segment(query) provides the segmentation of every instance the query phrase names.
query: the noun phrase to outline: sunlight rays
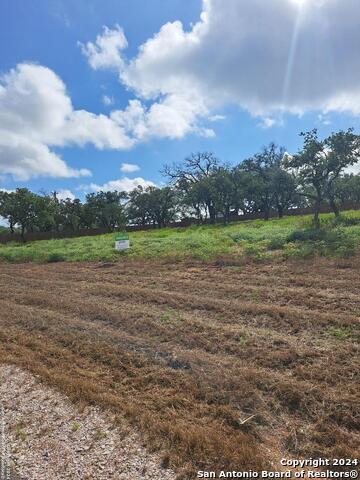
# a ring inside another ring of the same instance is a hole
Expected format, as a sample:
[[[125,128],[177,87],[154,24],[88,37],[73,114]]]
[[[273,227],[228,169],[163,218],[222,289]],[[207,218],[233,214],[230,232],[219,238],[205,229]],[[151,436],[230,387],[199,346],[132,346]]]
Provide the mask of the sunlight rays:
[[[299,6],[299,9],[295,23],[293,32],[290,44],[287,64],[284,79],[283,93],[282,104],[282,113],[286,109],[286,105],[289,98],[290,87],[293,73],[294,65],[298,44],[301,23],[302,15],[302,8],[308,0],[290,0]]]

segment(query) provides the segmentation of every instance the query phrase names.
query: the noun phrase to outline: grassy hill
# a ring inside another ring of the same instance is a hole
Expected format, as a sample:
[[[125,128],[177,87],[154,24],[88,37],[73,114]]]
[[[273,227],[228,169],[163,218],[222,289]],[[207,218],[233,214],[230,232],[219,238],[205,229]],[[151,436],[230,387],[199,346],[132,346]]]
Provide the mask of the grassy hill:
[[[15,262],[98,261],[114,261],[123,257],[145,258],[156,257],[178,260],[192,258],[208,260],[223,257],[237,258],[252,257],[259,260],[270,258],[308,257],[314,255],[341,257],[353,255],[360,244],[360,211],[347,211],[337,222],[331,214],[322,214],[322,228],[318,231],[311,229],[311,216],[286,217],[282,219],[274,219],[269,221],[257,220],[235,223],[229,225],[201,226],[194,226],[186,228],[168,228],[130,233],[131,248],[125,252],[114,251],[114,234],[109,234],[90,237],[35,241],[24,244],[12,243],[0,246],[0,261]]]

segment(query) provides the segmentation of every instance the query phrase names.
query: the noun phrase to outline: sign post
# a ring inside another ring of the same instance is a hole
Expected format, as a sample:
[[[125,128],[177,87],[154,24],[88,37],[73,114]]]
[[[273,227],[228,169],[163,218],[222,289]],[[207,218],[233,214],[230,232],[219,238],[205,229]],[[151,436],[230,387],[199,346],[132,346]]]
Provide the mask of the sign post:
[[[130,245],[129,241],[129,237],[127,233],[120,233],[116,235],[115,240],[115,249],[119,251],[125,250],[129,249]]]

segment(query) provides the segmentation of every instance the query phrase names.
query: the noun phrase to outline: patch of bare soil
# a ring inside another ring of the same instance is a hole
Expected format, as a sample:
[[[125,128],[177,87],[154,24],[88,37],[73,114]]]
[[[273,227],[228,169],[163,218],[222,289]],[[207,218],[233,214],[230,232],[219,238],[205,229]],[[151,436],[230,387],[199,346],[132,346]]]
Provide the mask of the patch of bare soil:
[[[111,413],[119,425],[129,422],[140,432],[148,450],[159,451],[163,465],[168,465],[184,478],[193,478],[196,470],[258,470],[268,467],[279,469],[279,458],[339,457],[352,458],[359,456],[359,382],[360,258],[339,261],[321,260],[301,262],[232,264],[230,258],[216,263],[169,263],[157,261],[125,261],[102,268],[94,264],[0,265],[0,362],[8,364],[16,364],[64,394],[79,406],[92,406]]]
[[[3,416],[2,421],[5,427],[4,435],[8,453],[7,462],[12,472],[16,472],[19,479],[43,480],[56,479],[91,479],[102,480],[112,479],[141,480],[146,479],[171,480],[175,478],[175,473],[160,467],[161,460],[158,455],[147,453],[137,436],[130,429],[120,428],[114,424],[114,415],[104,413],[97,407],[86,407],[80,410],[73,405],[61,394],[43,385],[32,375],[14,366],[0,366],[0,396],[3,408]]]

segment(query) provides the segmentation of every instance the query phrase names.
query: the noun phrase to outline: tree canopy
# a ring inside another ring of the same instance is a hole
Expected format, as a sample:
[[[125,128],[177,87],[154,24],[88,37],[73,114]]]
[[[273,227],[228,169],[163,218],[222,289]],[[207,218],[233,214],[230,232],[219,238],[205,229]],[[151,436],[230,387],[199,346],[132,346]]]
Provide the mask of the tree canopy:
[[[351,129],[334,133],[320,140],[318,130],[301,133],[303,145],[295,155],[289,155],[283,147],[271,143],[259,152],[232,167],[222,162],[211,152],[193,153],[180,163],[165,166],[163,172],[170,182],[167,186],[146,188],[139,186],[129,192],[103,191],[87,194],[84,203],[77,199],[58,199],[56,194],[36,194],[25,188],[19,188],[13,192],[0,191],[0,216],[6,219],[11,233],[18,229],[24,241],[28,232],[51,231],[58,233],[63,230],[77,231],[81,228],[103,228],[110,232],[124,228],[125,224],[163,227],[179,219],[194,218],[200,223],[204,221],[212,223],[219,221],[226,223],[239,214],[261,214],[266,220],[275,213],[281,218],[289,208],[314,207],[314,223],[317,228],[320,224],[319,214],[322,206],[327,204],[338,217],[341,206],[349,202],[360,203],[360,176],[348,173],[347,169],[360,161],[360,137]]]

